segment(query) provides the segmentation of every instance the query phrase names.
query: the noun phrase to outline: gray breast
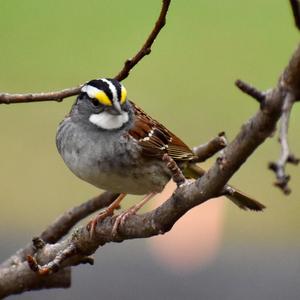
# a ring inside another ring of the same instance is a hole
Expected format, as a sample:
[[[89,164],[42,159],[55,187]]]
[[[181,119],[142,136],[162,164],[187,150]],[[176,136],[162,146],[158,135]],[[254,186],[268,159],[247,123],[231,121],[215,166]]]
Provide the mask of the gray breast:
[[[160,192],[163,188],[170,178],[169,170],[165,167],[164,163],[156,159],[142,158],[139,146],[133,139],[124,137],[123,133],[112,131],[109,132],[100,130],[88,130],[84,127],[73,123],[70,117],[63,122],[59,126],[56,140],[58,150],[66,164],[75,175],[97,187],[114,192],[122,192],[132,194],[146,194],[150,192]]]

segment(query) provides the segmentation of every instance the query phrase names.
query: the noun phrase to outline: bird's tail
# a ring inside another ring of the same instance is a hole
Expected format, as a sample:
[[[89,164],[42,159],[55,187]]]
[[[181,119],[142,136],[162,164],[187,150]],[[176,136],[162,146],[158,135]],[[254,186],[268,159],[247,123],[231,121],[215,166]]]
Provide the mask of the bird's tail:
[[[229,185],[224,186],[228,189],[228,194],[225,196],[229,199],[240,208],[244,210],[262,211],[265,207],[264,205],[248,196],[243,193],[235,188]],[[190,177],[196,179],[204,175],[205,171],[201,168],[198,166],[194,164],[190,164],[187,168],[185,172],[187,177]]]

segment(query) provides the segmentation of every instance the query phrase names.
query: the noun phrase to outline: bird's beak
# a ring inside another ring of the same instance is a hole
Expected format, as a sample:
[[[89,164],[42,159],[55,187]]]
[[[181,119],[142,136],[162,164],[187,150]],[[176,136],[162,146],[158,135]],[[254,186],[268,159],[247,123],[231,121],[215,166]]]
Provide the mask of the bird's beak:
[[[109,113],[113,114],[114,115],[122,115],[122,110],[119,102],[115,102],[112,104],[114,105],[108,108]]]

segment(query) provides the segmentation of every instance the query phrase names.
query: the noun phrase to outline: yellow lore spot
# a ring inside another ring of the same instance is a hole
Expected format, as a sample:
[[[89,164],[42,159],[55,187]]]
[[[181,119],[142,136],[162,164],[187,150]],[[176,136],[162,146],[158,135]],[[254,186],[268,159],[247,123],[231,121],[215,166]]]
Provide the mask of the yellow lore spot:
[[[126,101],[127,93],[127,92],[124,86],[122,86],[121,89],[121,96],[120,103],[122,104]]]
[[[112,102],[111,101],[105,92],[101,91],[100,91],[95,94],[95,99],[96,99],[102,104],[108,106],[112,106]]]

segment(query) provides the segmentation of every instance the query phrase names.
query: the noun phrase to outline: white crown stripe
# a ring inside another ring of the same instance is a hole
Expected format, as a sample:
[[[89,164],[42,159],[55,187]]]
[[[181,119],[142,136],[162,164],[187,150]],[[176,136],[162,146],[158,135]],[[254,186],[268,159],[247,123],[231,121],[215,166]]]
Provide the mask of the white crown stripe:
[[[82,87],[81,92],[83,92],[87,93],[88,96],[93,99],[94,97],[95,99],[95,96],[100,90],[97,88],[90,85],[86,85]]]
[[[104,82],[107,83],[111,92],[113,96],[113,101],[114,103],[118,103],[118,99],[117,90],[114,84],[110,81],[106,79],[100,79]]]

